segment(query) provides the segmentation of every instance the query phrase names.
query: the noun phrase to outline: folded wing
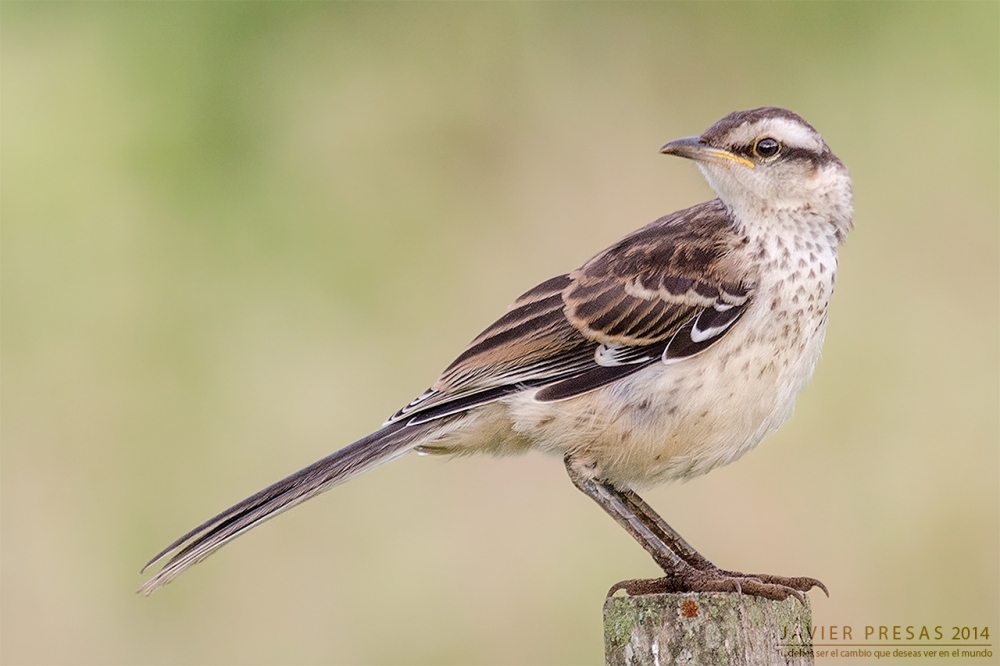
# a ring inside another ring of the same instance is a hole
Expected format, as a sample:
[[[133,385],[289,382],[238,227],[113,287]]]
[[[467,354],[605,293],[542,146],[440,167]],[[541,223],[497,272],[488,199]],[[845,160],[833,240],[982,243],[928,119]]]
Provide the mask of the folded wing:
[[[734,248],[742,242],[718,199],[664,217],[623,239],[572,273],[551,279],[522,295],[498,321],[481,333],[428,390],[391,417],[387,422],[422,423],[501,399],[516,392],[537,387],[536,400],[559,400],[588,392],[657,362],[676,362],[705,350],[729,332],[752,299],[752,278],[734,271],[727,259]]]

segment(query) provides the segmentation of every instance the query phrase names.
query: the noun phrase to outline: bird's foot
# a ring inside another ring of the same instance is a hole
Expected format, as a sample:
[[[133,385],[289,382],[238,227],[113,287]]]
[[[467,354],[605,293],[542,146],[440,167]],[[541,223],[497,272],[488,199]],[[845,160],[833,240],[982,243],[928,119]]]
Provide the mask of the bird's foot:
[[[815,587],[821,589],[828,598],[830,596],[827,587],[820,580],[810,577],[786,577],[768,574],[749,574],[738,572],[723,570],[717,570],[721,575],[742,579],[747,578],[756,580],[766,584],[770,584],[785,587],[802,592],[807,592]]]
[[[815,587],[819,587],[829,596],[827,589],[823,583],[816,579],[805,577],[788,578],[779,576],[746,574],[721,570],[716,568],[701,570],[692,567],[657,579],[639,579],[623,581],[616,584],[609,590],[608,597],[613,595],[621,589],[631,596],[651,594],[687,592],[732,592],[751,595],[780,601],[792,596],[805,603],[804,593]]]

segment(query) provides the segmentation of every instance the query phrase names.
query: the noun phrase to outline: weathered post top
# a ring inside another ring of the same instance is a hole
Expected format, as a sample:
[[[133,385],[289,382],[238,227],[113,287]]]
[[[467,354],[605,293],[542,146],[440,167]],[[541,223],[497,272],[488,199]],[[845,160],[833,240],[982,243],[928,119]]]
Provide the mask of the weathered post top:
[[[663,666],[678,664],[705,666],[809,666],[813,664],[811,608],[807,600],[805,604],[794,598],[778,601],[734,593],[670,593],[609,597],[604,604],[604,629],[606,666]]]

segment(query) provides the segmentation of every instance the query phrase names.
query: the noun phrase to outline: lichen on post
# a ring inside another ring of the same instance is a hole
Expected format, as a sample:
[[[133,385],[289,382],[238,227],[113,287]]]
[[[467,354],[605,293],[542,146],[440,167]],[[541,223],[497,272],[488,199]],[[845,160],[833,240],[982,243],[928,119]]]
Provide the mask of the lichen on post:
[[[791,597],[781,602],[735,593],[670,593],[609,597],[604,604],[605,663],[609,666],[664,666],[676,664],[742,666],[807,666],[813,664],[811,609],[807,599],[805,603]]]

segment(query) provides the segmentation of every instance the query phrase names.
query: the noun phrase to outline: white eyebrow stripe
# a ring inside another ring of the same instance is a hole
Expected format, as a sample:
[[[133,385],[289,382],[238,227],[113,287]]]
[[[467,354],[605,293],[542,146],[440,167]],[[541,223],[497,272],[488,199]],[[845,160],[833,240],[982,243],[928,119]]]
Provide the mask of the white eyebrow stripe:
[[[772,118],[767,121],[768,129],[771,129],[778,140],[788,145],[817,152],[822,151],[823,145],[817,134],[805,126],[786,118]]]
[[[808,127],[789,118],[778,117],[759,120],[742,126],[732,132],[732,141],[737,145],[749,145],[755,140],[764,136],[770,136],[785,145],[818,153],[823,151],[824,144],[820,136]]]

